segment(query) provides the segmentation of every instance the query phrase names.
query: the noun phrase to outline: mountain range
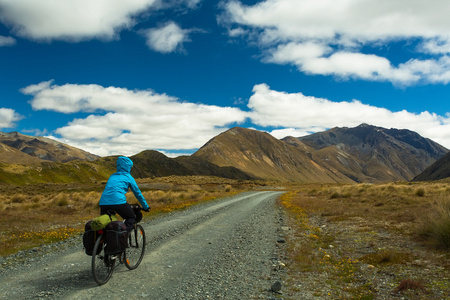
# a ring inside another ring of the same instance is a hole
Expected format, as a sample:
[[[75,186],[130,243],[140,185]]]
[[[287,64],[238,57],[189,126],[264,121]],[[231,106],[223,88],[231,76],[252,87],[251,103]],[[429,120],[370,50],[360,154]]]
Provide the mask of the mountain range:
[[[0,161],[14,163],[39,163],[45,161],[66,162],[78,159],[78,160],[93,161],[99,158],[98,156],[92,154],[77,148],[61,143],[49,138],[29,136],[21,134],[17,132],[6,133],[0,132]]]
[[[135,162],[131,174],[137,178],[158,177],[173,175],[206,175],[245,180],[257,179],[287,182],[329,182],[348,183],[363,182],[372,183],[393,181],[430,180],[439,179],[443,176],[450,176],[450,157],[446,148],[409,130],[390,129],[363,124],[353,128],[339,127],[302,137],[286,137],[279,140],[265,132],[237,127],[228,130],[213,138],[192,155],[170,158],[159,152],[150,149],[130,157]],[[100,157],[48,138],[27,136],[16,132],[0,133],[0,182],[11,184],[22,184],[46,182],[78,182],[85,183],[102,181],[115,171],[115,162],[116,156]],[[447,168],[447,172],[439,171]]]

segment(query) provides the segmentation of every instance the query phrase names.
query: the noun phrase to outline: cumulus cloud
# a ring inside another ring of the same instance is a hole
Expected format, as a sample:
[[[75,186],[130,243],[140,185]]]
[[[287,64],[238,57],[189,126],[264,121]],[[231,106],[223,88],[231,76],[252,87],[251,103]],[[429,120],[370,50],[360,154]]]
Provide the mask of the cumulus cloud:
[[[230,27],[229,32],[231,37],[239,36],[233,32],[249,32],[248,37],[257,37],[257,41],[265,55],[265,62],[296,65],[300,71],[310,74],[331,75],[339,77],[378,81],[390,81],[395,84],[408,85],[420,82],[429,83],[448,83],[448,63],[450,52],[450,19],[445,15],[450,9],[450,2],[443,0],[431,0],[427,2],[419,0],[402,0],[398,1],[382,0],[376,2],[369,0],[267,0],[248,7],[238,1],[229,1],[225,6],[225,15],[221,18]],[[419,46],[409,51],[419,51],[433,56],[421,60],[416,57],[397,65],[390,62],[387,57],[378,56],[375,51],[380,45],[395,41],[406,41],[421,40]]]
[[[450,148],[450,115],[442,116],[425,111],[419,114],[411,113],[404,110],[396,112],[365,104],[358,100],[335,102],[327,99],[308,96],[301,93],[289,93],[271,90],[266,84],[260,84],[253,87],[253,94],[249,100],[248,106],[251,110],[250,117],[253,123],[265,127],[277,127],[271,133],[279,139],[289,135],[298,137],[334,127],[355,127],[362,123],[366,123],[387,128],[409,129]]]
[[[120,31],[132,27],[139,21],[138,17],[152,10],[169,9],[175,7],[179,9],[194,9],[198,7],[201,0],[172,0],[168,1],[150,0],[67,0],[63,1],[51,0],[30,1],[26,0],[0,0],[0,22],[9,25],[15,34],[22,37],[40,41],[61,40],[76,42],[81,40],[98,39],[108,40],[117,38]]]
[[[0,47],[7,46],[12,46],[16,44],[16,40],[14,38],[10,37],[0,36]]]
[[[96,38],[104,38],[109,39],[114,38],[118,30],[132,26],[135,22],[133,17],[143,11],[156,4],[156,0],[70,0],[66,1],[48,0],[33,1],[25,0],[0,0],[0,20],[4,23],[12,26],[15,33],[20,36],[32,39],[41,40],[50,40],[54,39],[63,40],[78,40]]]
[[[225,126],[242,122],[246,119],[247,113],[235,108],[184,102],[174,97],[147,90],[141,91],[132,91],[127,89],[115,87],[105,87],[97,85],[78,85],[74,84],[56,85],[51,81],[25,87],[20,92],[34,96],[30,102],[34,110],[49,110],[69,114],[82,112],[91,114],[84,118],[75,118],[65,126],[57,129],[55,133],[61,136],[60,140],[69,144],[99,155],[107,155],[118,154],[131,155],[146,149],[194,149],[200,147],[207,141],[224,130]]]
[[[70,122],[54,131],[52,137],[60,141],[102,156],[118,154],[131,155],[147,149],[155,149],[163,151],[170,156],[176,156],[175,152],[187,153],[201,147],[210,139],[232,126],[236,126],[249,119],[255,127],[266,129],[277,138],[288,136],[298,137],[325,130],[336,126],[343,127],[354,127],[364,123],[388,128],[409,129],[450,148],[450,114],[442,116],[430,112],[412,113],[405,110],[394,112],[387,109],[365,104],[358,100],[336,102],[328,99],[309,96],[299,93],[290,93],[273,90],[266,84],[254,85],[252,96],[248,100],[249,111],[243,111],[234,107],[223,107],[182,101],[175,97],[148,90],[131,90],[115,87],[105,87],[93,84],[87,85],[68,84],[56,85],[53,80],[26,87],[21,90],[24,94],[33,96],[30,102],[34,110],[48,110],[68,114],[76,114]],[[21,118],[12,109],[0,109],[1,124],[9,126]],[[80,118],[80,111],[84,117]]]
[[[153,28],[146,30],[141,31],[146,38],[146,43],[149,48],[162,53],[168,53],[173,52],[180,48],[184,42],[190,42],[189,36],[190,30],[181,29],[175,22],[171,21],[157,28]]]
[[[11,128],[15,126],[15,122],[16,122],[22,119],[22,116],[14,111],[13,109],[7,108],[0,108],[0,128]]]

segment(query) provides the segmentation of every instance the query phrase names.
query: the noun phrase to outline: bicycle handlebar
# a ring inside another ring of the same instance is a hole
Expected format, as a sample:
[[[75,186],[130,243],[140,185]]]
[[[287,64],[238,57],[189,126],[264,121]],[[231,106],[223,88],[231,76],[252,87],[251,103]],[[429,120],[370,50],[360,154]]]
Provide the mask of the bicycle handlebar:
[[[148,210],[145,210],[140,206],[136,204],[134,204],[130,206],[135,210],[140,211],[142,211],[149,212],[150,210],[150,206]]]

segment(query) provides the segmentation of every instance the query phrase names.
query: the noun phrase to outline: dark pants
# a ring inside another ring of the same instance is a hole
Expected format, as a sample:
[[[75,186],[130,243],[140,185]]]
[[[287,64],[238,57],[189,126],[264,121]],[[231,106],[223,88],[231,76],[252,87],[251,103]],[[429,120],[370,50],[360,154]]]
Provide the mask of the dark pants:
[[[129,232],[133,229],[134,225],[136,222],[136,217],[134,212],[130,205],[131,204],[126,203],[125,204],[115,205],[104,205],[100,206],[101,212],[101,214],[107,214],[108,211],[114,211],[122,217],[127,228],[128,233]]]

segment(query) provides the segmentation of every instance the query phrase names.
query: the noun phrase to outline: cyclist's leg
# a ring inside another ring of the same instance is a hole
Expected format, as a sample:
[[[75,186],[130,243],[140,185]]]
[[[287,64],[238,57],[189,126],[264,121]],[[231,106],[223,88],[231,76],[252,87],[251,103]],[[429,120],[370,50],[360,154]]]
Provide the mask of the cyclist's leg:
[[[127,228],[128,233],[129,232],[133,229],[134,225],[136,222],[136,217],[134,212],[130,205],[131,204],[125,203],[126,204],[114,205],[106,206],[102,206],[102,210],[106,211],[110,209],[114,210],[126,221],[124,222]]]

